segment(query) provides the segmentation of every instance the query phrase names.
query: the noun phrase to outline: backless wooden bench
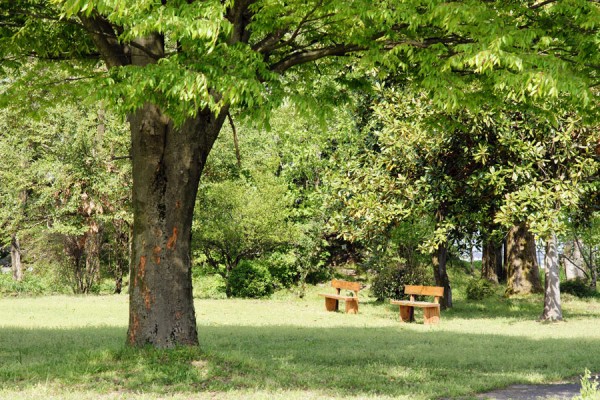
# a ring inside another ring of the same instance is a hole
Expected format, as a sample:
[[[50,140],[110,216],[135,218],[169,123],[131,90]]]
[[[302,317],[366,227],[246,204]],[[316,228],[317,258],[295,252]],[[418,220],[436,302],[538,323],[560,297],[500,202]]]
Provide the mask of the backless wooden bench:
[[[444,287],[406,285],[404,289],[404,293],[410,295],[410,300],[391,300],[390,303],[399,305],[400,317],[400,321],[405,322],[410,322],[414,321],[414,307],[418,307],[423,309],[424,319],[424,324],[437,324],[440,319],[440,306],[439,301],[440,297],[443,297]],[[414,295],[434,296],[434,302],[415,301]]]
[[[331,282],[332,287],[336,288],[336,294],[321,293],[318,295],[325,297],[325,305],[327,311],[337,311],[339,307],[339,300],[345,300],[345,313],[358,314],[358,292],[361,287],[359,282],[351,282],[333,279]],[[345,296],[340,294],[341,289],[349,290],[353,292],[354,296]]]

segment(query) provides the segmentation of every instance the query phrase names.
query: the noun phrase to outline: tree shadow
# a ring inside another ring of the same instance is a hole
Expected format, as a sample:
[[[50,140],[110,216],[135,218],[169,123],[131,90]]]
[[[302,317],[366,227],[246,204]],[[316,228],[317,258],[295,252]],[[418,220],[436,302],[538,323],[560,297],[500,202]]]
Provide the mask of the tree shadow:
[[[315,391],[337,397],[368,395],[405,396],[424,399],[470,395],[511,384],[554,379],[581,374],[585,368],[600,370],[600,339],[535,339],[511,336],[415,329],[403,326],[395,327],[363,328],[351,327],[309,328],[293,326],[201,326],[200,331],[201,348],[186,348],[164,351],[149,348],[140,350],[132,349],[124,345],[125,328],[95,327],[64,330],[3,328],[0,337],[0,386],[24,388],[50,382],[69,387],[73,386],[102,393],[111,392],[194,393],[206,391],[219,392],[259,388],[274,392],[284,390]]]

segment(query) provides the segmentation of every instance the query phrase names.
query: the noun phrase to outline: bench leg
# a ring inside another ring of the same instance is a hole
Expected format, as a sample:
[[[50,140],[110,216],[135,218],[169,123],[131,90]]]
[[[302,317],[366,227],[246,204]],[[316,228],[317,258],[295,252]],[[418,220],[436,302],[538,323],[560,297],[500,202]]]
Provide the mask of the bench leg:
[[[357,314],[358,312],[358,301],[356,300],[346,300],[345,303],[345,309],[346,313]]]
[[[339,306],[339,303],[337,299],[330,298],[326,297],[325,300],[326,311],[337,311]]]
[[[436,324],[439,322],[440,318],[440,308],[438,307],[432,307],[428,308],[424,308],[424,324]]]
[[[414,320],[414,308],[410,306],[399,305],[400,311],[400,321],[403,322],[413,322]]]

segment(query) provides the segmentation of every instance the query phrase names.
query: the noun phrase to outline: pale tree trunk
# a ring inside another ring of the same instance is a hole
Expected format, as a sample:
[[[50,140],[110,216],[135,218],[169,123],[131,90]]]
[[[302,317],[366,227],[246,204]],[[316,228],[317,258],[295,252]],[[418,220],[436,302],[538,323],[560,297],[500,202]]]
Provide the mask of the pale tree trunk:
[[[473,249],[471,246],[469,257],[470,255],[470,274],[473,275],[474,275],[475,271],[474,266],[474,254]]]
[[[11,256],[11,263],[12,267],[13,279],[18,282],[22,281],[23,277],[23,270],[21,258],[21,250],[19,241],[18,237],[15,233],[11,239],[11,248],[10,252]]]
[[[575,240],[566,244],[564,250],[564,258],[563,256],[565,271],[566,279],[569,280],[580,279],[584,279],[586,275],[584,268],[584,261],[583,256],[580,250],[581,248],[581,243],[579,243],[579,240]]]
[[[100,275],[100,257],[102,237],[102,233],[101,226],[96,221],[92,221],[88,231],[85,235],[84,249],[85,257],[85,272],[83,278],[85,282],[83,292],[88,293],[90,292],[95,282],[99,281]]]
[[[507,294],[522,294],[541,293],[543,290],[540,278],[535,246],[535,241],[534,237],[529,231],[525,223],[522,223],[511,228],[508,234],[507,241],[508,265],[508,271]]]
[[[442,309],[448,308],[452,308],[452,293],[446,267],[447,263],[447,247],[445,243],[439,245],[432,257],[434,272],[434,276],[436,285],[444,288],[444,297],[440,301]]]
[[[547,239],[545,257],[545,281],[544,304],[544,309],[540,319],[544,321],[560,321],[563,319],[562,314],[560,294],[559,268],[558,259],[558,255],[556,235],[553,234]]]
[[[484,241],[482,248],[482,265],[481,276],[482,278],[495,283],[499,283],[498,270],[502,268],[502,266],[497,264],[502,261],[502,245],[489,238]]]

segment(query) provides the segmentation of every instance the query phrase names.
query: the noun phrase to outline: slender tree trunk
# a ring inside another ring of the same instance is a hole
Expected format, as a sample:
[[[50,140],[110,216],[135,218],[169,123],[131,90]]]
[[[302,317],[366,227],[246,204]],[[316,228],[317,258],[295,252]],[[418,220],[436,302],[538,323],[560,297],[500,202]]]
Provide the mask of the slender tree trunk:
[[[499,244],[490,238],[487,238],[484,242],[482,246],[482,267],[481,276],[482,278],[495,283],[499,283],[498,273],[498,269],[503,267],[498,267],[498,261],[502,261],[502,243]]]
[[[436,285],[439,286],[444,287],[444,296],[440,302],[442,309],[448,308],[452,308],[452,293],[446,267],[447,261],[447,247],[445,243],[439,245],[437,249],[434,253],[432,259],[434,270],[434,276]]]
[[[504,237],[503,240],[502,244],[503,250],[501,257],[502,257],[501,268],[498,272],[499,283],[500,282],[507,282],[508,268],[508,244],[507,237]]]
[[[507,241],[508,263],[508,271],[507,294],[520,294],[541,293],[543,290],[540,278],[535,246],[535,241],[534,237],[529,231],[525,223],[522,223],[511,228],[508,234]]]
[[[560,321],[563,319],[562,314],[560,294],[559,268],[556,235],[552,234],[547,240],[545,256],[545,281],[544,304],[544,309],[540,319],[544,321]]]
[[[21,258],[21,250],[19,241],[18,237],[15,233],[11,239],[11,248],[10,252],[11,256],[11,262],[13,275],[13,279],[18,282],[22,281],[23,277],[23,270]]]
[[[86,235],[84,247],[85,257],[85,282],[84,293],[89,293],[93,287],[94,283],[98,281],[100,276],[100,257],[102,237],[102,233],[101,226],[96,221],[92,221]]]
[[[470,269],[470,274],[473,275],[475,274],[474,263],[474,254],[473,247],[474,245],[473,240],[470,239],[469,241],[470,245],[469,253]]]
[[[498,278],[498,282],[505,282],[506,280],[506,273],[504,259],[505,259],[504,254],[504,245],[503,241],[498,244],[498,246],[496,256],[496,274]]]

